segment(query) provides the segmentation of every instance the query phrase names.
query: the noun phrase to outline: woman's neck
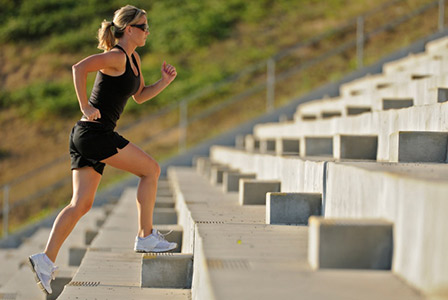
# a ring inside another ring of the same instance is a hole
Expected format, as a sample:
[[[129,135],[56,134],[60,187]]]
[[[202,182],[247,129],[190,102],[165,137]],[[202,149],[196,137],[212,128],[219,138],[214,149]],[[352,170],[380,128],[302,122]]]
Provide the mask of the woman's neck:
[[[125,39],[120,39],[117,44],[121,46],[125,51],[128,55],[130,55],[135,51],[136,47],[136,46],[129,42]]]

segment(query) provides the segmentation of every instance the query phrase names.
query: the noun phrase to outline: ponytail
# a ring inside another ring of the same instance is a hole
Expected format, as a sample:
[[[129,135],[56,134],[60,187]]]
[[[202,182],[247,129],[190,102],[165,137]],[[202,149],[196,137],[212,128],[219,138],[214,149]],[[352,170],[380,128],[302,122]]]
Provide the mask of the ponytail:
[[[108,51],[114,46],[115,46],[116,41],[115,40],[114,34],[112,30],[113,24],[114,26],[113,22],[111,22],[104,20],[101,25],[101,27],[98,31],[98,42],[99,40],[98,48],[103,50]]]

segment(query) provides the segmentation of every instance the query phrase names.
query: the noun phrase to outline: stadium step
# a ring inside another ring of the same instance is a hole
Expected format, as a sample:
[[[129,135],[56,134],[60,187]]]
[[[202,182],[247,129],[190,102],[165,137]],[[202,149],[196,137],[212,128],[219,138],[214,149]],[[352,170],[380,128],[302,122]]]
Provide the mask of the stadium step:
[[[240,206],[238,202],[238,193],[222,193],[221,188],[210,185],[207,179],[190,168],[175,167],[168,170],[168,177],[172,180],[176,197],[184,200],[186,208],[181,214],[180,219],[187,219],[194,224],[194,267],[192,289],[192,294],[195,299],[270,299],[274,298],[289,299],[351,299],[422,299],[420,295],[390,271],[335,269],[321,269],[315,272],[308,263],[308,245],[309,231],[307,226],[265,225],[266,209],[263,205],[248,206]]]

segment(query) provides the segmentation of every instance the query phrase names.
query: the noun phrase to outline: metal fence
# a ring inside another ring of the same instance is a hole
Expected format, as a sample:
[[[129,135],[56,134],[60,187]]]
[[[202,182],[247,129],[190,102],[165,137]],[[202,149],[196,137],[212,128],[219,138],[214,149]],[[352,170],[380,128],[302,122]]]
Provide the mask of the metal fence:
[[[242,71],[186,97],[177,103],[167,106],[156,113],[140,119],[120,129],[125,132],[139,125],[157,118],[162,117],[177,111],[178,115],[178,124],[165,128],[158,133],[143,140],[139,144],[144,147],[170,132],[176,131],[179,133],[178,144],[179,152],[185,151],[187,147],[187,127],[194,122],[204,119],[222,110],[235,103],[242,101],[255,94],[266,90],[265,112],[271,112],[276,107],[276,84],[310,68],[327,59],[354,48],[357,68],[363,68],[365,59],[365,45],[367,41],[384,32],[390,30],[429,11],[438,7],[437,27],[439,31],[443,30],[445,25],[445,0],[430,1],[392,21],[388,23],[377,26],[370,30],[366,30],[366,22],[375,15],[386,11],[395,5],[407,0],[395,0],[382,5],[371,11],[355,18],[343,25],[318,35],[311,39],[297,44],[276,54],[265,60],[247,67]],[[57,189],[70,184],[71,176],[65,176],[34,193],[11,202],[11,189],[33,178],[43,176],[48,169],[68,159],[67,155],[63,155],[52,162],[3,185],[3,208],[0,214],[3,220],[3,238],[9,235],[9,217],[12,209],[27,204],[40,197]],[[189,108],[197,104],[198,100],[209,97],[219,90],[236,82],[242,78],[253,74],[258,74],[265,77],[264,82],[259,82],[228,98],[193,114],[189,114]],[[289,67],[285,70],[277,66],[280,62],[295,55],[299,50],[322,42],[347,31],[353,33],[353,37],[348,39],[329,50],[313,58]]]

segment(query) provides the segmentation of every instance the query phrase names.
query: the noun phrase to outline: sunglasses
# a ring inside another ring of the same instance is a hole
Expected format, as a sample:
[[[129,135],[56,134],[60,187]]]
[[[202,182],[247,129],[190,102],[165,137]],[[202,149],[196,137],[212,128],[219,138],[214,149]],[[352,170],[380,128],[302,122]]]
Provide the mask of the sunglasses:
[[[149,28],[148,24],[136,24],[132,25],[129,26],[133,27],[136,27],[145,32],[149,32]]]

